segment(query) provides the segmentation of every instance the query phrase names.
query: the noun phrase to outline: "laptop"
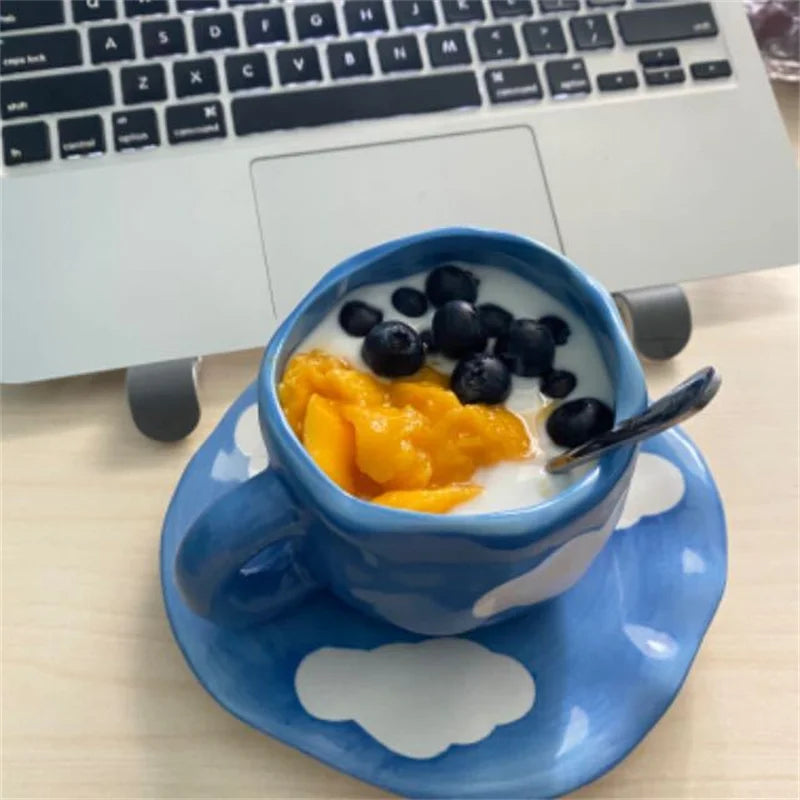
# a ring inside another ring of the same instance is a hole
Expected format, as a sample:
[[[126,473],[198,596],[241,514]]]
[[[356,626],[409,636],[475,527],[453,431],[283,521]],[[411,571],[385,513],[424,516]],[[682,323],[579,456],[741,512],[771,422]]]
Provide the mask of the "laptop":
[[[259,346],[323,272],[350,254],[393,237],[442,226],[467,225],[518,232],[555,247],[615,291],[797,262],[798,206],[795,162],[740,2],[659,2],[655,0],[368,0],[284,3],[242,0],[0,0],[0,108],[3,160],[0,176],[2,271],[2,381],[24,382]]]

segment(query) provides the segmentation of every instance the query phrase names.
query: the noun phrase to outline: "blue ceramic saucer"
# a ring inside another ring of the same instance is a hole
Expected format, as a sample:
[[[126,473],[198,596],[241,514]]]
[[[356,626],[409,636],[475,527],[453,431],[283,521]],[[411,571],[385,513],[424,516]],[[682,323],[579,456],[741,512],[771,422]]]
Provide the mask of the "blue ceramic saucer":
[[[702,457],[683,433],[671,431],[644,444],[619,526],[585,576],[570,590],[521,617],[461,636],[437,639],[414,635],[356,612],[327,593],[319,593],[274,622],[241,633],[219,628],[194,615],[184,604],[174,581],[173,563],[178,544],[191,522],[217,497],[265,466],[266,456],[258,430],[255,387],[249,387],[235,403],[189,463],[170,503],[162,533],[161,571],[164,600],[175,637],[198,680],[221,705],[244,722],[344,772],[390,791],[413,797],[502,798],[554,797],[567,793],[607,772],[637,745],[667,709],[681,687],[721,598],[726,578],[726,532],[720,499]]]

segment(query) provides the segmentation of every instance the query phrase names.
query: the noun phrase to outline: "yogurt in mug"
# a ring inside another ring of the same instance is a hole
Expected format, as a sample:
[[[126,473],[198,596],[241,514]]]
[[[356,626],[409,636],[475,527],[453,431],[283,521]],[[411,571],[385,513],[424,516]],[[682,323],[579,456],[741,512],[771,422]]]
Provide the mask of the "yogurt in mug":
[[[586,422],[588,411],[599,409],[603,414],[602,427],[610,427],[613,390],[600,350],[588,326],[576,313],[530,282],[509,271],[494,267],[453,263],[400,280],[361,287],[344,296],[295,351],[286,372],[288,377],[293,361],[313,352],[341,360],[361,376],[357,381],[391,390],[396,381],[415,380],[409,372],[417,363],[441,377],[441,386],[430,390],[438,399],[446,389],[488,414],[496,413],[505,425],[511,415],[530,443],[525,452],[476,468],[466,483],[481,490],[447,508],[446,514],[472,514],[518,509],[534,505],[555,495],[579,479],[587,468],[555,476],[543,468],[549,458],[577,442],[589,429],[576,433],[569,428]],[[382,494],[371,478],[382,476],[380,463],[365,481],[337,480],[342,468],[340,457],[345,451],[355,464],[362,463],[369,431],[359,437],[358,412],[348,409],[353,397],[342,398],[337,385],[332,391],[306,375],[305,397],[313,396],[315,387],[329,399],[313,430],[324,428],[330,443],[309,451],[328,476],[357,495],[380,502]],[[394,326],[412,337],[420,337],[424,353],[422,363],[414,341],[409,366],[402,375],[381,374],[384,362],[369,347],[386,345]],[[501,403],[478,403],[462,378],[475,357],[482,366],[498,369],[500,381],[511,378]],[[514,358],[517,340],[527,334],[546,339],[552,335],[552,344],[544,343],[546,368],[526,360],[524,348],[521,361]],[[477,332],[476,352],[456,352]],[[496,337],[496,326],[498,310],[503,311],[507,327]],[[296,434],[303,436],[301,415],[307,411],[304,406],[294,418]],[[381,417],[370,417],[369,426],[380,427]],[[350,424],[356,424],[355,446],[351,440]],[[484,336],[473,324],[477,318],[483,324]],[[519,436],[518,428],[509,426],[509,436]],[[438,448],[429,447],[435,462]],[[425,480],[415,473],[411,482]],[[562,405],[566,406],[558,416],[554,412]],[[562,429],[553,425],[561,419]]]

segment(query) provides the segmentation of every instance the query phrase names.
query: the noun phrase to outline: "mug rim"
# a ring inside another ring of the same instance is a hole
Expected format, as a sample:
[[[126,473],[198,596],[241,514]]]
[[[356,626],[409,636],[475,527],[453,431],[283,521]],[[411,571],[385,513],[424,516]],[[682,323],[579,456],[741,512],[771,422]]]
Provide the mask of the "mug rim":
[[[579,480],[554,496],[525,508],[461,515],[433,514],[381,506],[348,494],[334,483],[315,463],[291,428],[280,405],[277,392],[279,364],[291,332],[319,295],[358,271],[369,268],[375,261],[420,243],[467,237],[488,243],[509,243],[543,252],[559,261],[572,280],[579,285],[583,298],[603,320],[619,364],[619,374],[614,386],[615,422],[641,412],[648,402],[643,373],[613,300],[603,286],[583,272],[562,254],[537,241],[517,234],[466,227],[451,227],[429,231],[389,241],[349,257],[327,272],[297,305],[276,331],[265,349],[258,377],[258,407],[262,429],[271,431],[270,443],[279,453],[279,462],[290,478],[302,483],[322,518],[338,528],[368,536],[378,536],[408,533],[456,536],[499,538],[525,535],[530,539],[532,529],[544,536],[555,528],[562,527],[603,501],[625,475],[637,450],[636,445],[622,446],[601,457],[593,468]],[[342,297],[338,294],[332,306]]]

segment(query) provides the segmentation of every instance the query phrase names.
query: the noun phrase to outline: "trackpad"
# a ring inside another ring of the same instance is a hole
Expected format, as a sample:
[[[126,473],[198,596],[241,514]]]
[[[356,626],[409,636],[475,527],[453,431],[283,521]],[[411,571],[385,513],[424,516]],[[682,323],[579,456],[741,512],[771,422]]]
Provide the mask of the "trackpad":
[[[282,320],[323,273],[349,255],[390,239],[439,227],[463,225],[510,231],[531,236],[557,249],[561,249],[532,130],[526,127],[512,128],[257,160],[251,166],[270,283],[277,315]]]

